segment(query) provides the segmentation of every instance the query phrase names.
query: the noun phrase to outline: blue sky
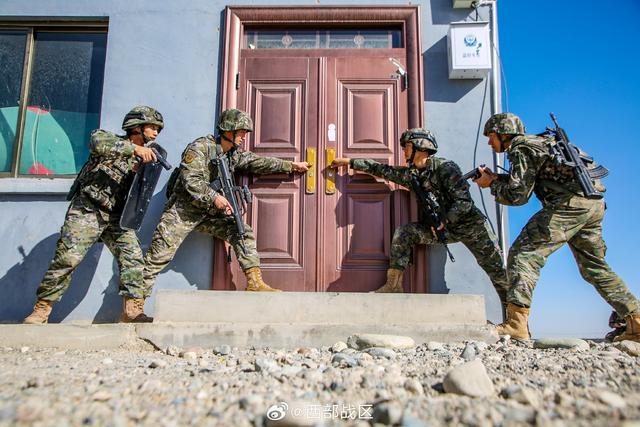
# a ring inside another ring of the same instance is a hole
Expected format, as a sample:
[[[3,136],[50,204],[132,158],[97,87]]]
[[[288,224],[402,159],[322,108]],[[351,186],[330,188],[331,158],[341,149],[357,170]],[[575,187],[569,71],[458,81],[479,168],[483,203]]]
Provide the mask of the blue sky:
[[[509,110],[521,116],[530,134],[540,132],[550,123],[548,112],[553,111],[573,142],[610,170],[610,176],[605,178],[607,211],[604,223],[604,237],[608,248],[607,260],[636,296],[640,295],[640,200],[640,145],[638,136],[640,132],[640,50],[637,45],[640,4],[637,0],[621,0],[610,6],[600,1],[588,0],[579,2],[542,0],[535,2],[498,0],[500,49],[507,82]],[[590,284],[582,279],[569,249],[565,246],[549,258],[534,294],[530,323],[531,332],[535,336],[566,336],[599,337],[608,331],[607,322],[611,309]],[[515,238],[527,221],[541,207],[537,200],[531,200],[525,207],[509,208],[511,242]]]

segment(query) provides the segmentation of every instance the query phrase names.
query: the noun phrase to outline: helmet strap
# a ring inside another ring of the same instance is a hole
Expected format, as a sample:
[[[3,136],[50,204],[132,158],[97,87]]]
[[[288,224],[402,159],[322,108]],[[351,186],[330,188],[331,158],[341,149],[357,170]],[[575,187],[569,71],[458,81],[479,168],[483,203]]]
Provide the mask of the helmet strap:
[[[234,130],[233,133],[232,141],[232,145],[231,152],[235,151],[238,147],[235,142],[236,140],[237,130]]]
[[[510,143],[511,137],[506,137],[506,135],[504,134],[498,134],[498,136],[500,143],[501,152],[505,152],[506,151],[508,147],[507,145]]]
[[[153,140],[149,137],[143,132],[142,133],[141,131],[142,135],[145,145],[151,141]]]
[[[225,140],[226,141],[231,142],[233,145],[233,140],[229,139],[224,133],[224,131],[220,134],[220,138]]]
[[[410,157],[407,163],[409,167],[413,167],[414,165],[414,161],[416,153],[416,149],[412,142],[412,152]]]
[[[144,134],[141,130],[139,126],[136,126],[135,128],[127,130],[127,137],[132,141],[132,137],[139,136],[141,136],[143,140],[143,145],[146,144],[146,140]]]
[[[228,142],[231,143],[231,148],[229,149],[229,153],[233,153],[237,148],[237,146],[235,143],[236,135],[237,131],[235,130],[234,129],[231,139],[226,136],[224,132],[224,130],[220,135],[220,139],[223,139]]]

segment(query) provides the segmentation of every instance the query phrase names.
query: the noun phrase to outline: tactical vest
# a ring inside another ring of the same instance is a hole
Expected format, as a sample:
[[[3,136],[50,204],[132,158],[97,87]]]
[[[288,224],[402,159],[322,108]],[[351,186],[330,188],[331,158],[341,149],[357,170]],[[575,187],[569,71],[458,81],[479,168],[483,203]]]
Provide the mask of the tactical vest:
[[[134,176],[133,168],[134,162],[134,157],[111,156],[99,156],[92,153],[82,172],[78,177],[79,183],[79,191],[101,209],[111,213],[117,213],[121,211],[126,201],[128,191]],[[126,138],[102,130],[97,130],[92,134],[92,138],[117,138],[121,140]]]
[[[459,177],[453,176],[443,177],[441,169],[444,164],[451,161],[442,157],[430,156],[428,167],[418,173],[418,179],[423,189],[432,193],[435,198],[435,202],[438,206],[439,214],[444,218],[456,201],[452,193],[450,193],[443,181],[455,179],[458,181]],[[419,210],[419,221],[423,222],[422,212],[423,211]],[[465,181],[462,185],[469,186]]]

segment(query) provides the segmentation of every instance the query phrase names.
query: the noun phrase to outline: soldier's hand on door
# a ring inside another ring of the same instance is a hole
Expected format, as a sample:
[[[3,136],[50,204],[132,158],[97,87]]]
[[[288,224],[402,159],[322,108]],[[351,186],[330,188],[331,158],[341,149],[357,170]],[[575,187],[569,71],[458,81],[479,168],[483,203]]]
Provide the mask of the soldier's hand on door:
[[[348,168],[350,164],[350,159],[348,158],[335,158],[329,167],[334,168],[342,168],[346,167]]]
[[[143,146],[134,145],[134,155],[139,158],[145,163],[153,162],[157,161],[157,159],[155,155],[151,149]]]
[[[219,194],[218,194],[214,200],[214,205],[217,209],[222,211],[227,215],[231,215],[233,214],[233,210],[231,205],[227,199],[223,196]]]
[[[308,170],[311,165],[307,162],[292,162],[292,168],[294,172],[297,172],[302,173],[308,171]]]

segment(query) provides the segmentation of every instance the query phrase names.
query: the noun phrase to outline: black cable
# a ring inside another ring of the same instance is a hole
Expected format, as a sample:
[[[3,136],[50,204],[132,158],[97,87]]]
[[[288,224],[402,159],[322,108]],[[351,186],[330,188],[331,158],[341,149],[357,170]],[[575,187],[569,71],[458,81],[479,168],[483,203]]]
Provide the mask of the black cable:
[[[505,95],[504,97],[506,110],[505,111],[509,112],[509,101],[507,81],[506,76],[500,54],[497,48],[493,43],[493,38],[490,37],[490,46],[495,52],[499,62],[502,86],[504,90]],[[487,6],[489,4],[480,2],[474,1],[471,6],[474,10],[476,15],[475,21],[479,21],[479,8],[483,6]],[[495,2],[490,6],[495,8]],[[497,25],[497,23],[494,23],[494,29]]]
[[[474,148],[473,161],[473,167],[477,169],[477,152],[479,144],[480,134],[483,122],[483,114],[486,101],[489,78],[485,78],[485,86],[481,109],[480,112],[480,116],[476,133],[476,139]],[[486,218],[495,236],[496,232],[494,226],[491,221],[489,217],[485,202],[483,193],[481,189],[479,189],[480,197],[483,210]]]

